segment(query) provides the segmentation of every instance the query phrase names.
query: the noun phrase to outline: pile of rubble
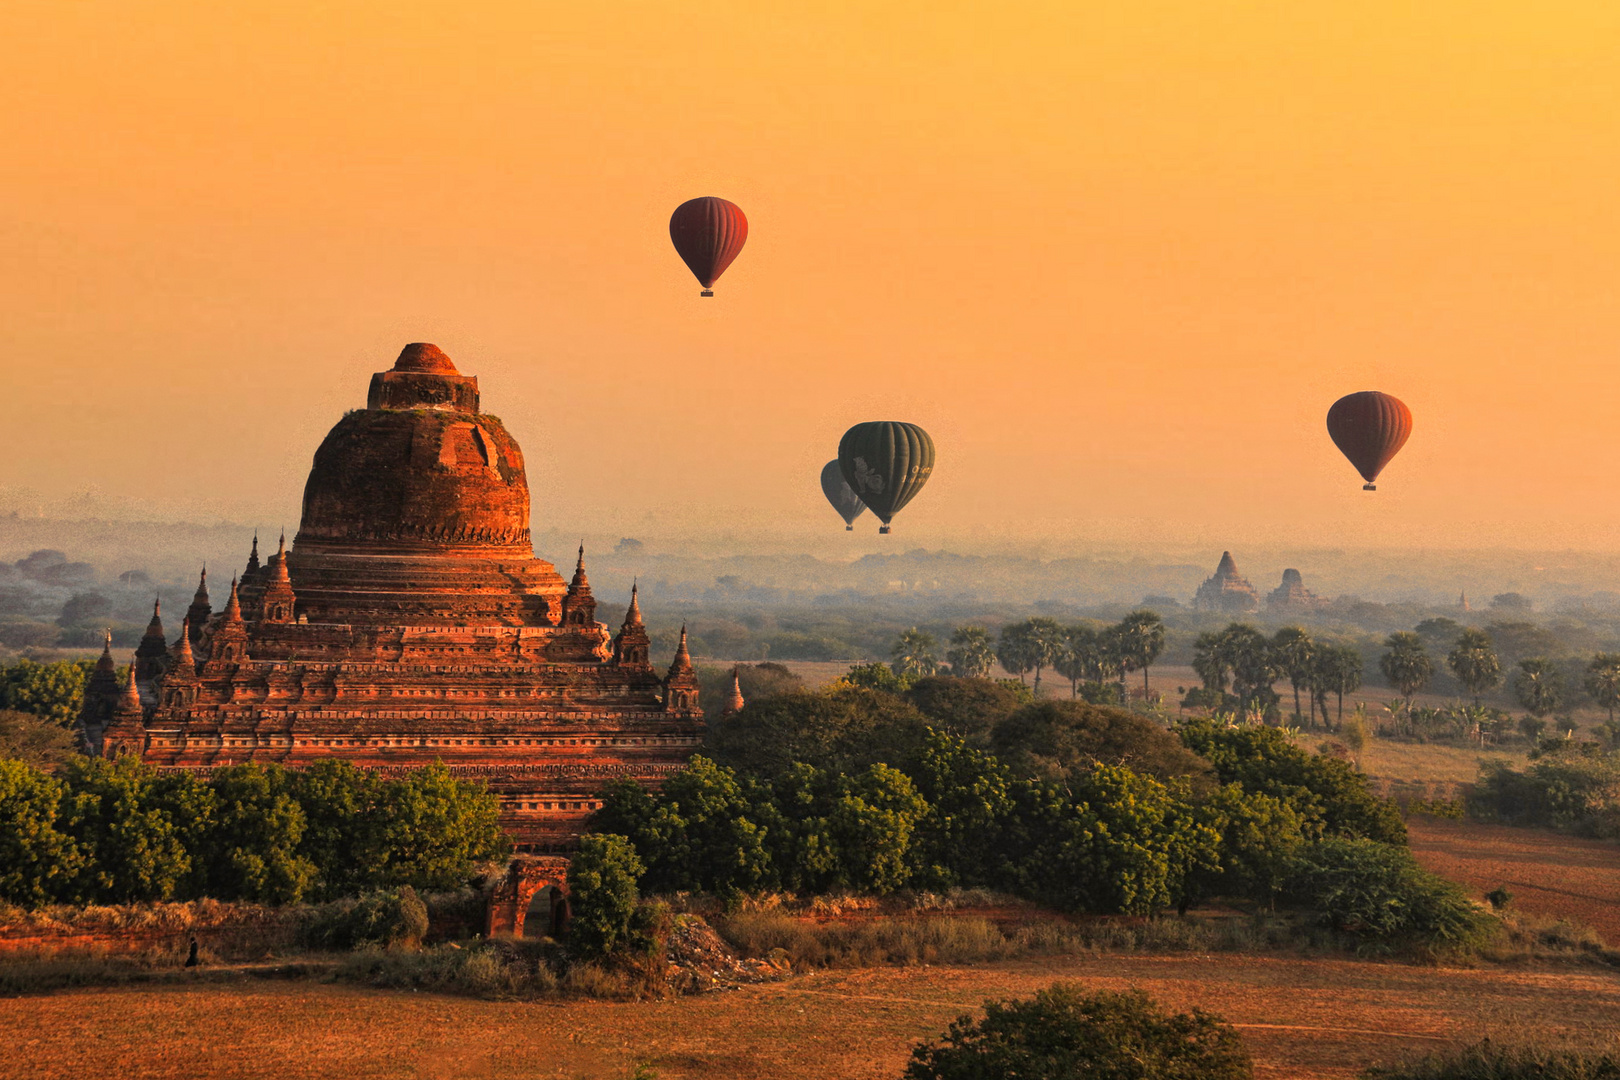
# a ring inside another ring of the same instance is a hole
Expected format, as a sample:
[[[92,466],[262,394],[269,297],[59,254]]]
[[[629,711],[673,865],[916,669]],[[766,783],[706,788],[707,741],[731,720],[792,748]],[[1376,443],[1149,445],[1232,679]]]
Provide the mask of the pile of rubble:
[[[765,959],[739,959],[705,920],[693,914],[675,915],[666,943],[666,981],[672,991],[683,994],[711,992],[741,985],[774,981],[792,973],[791,961],[782,949],[775,950]]]

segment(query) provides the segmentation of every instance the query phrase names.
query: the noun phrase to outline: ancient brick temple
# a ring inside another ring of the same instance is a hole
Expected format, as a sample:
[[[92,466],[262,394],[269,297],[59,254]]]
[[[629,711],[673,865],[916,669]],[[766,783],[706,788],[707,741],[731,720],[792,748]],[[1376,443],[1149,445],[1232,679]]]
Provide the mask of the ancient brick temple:
[[[1214,574],[1200,585],[1193,602],[1194,609],[1230,613],[1256,613],[1260,607],[1259,594],[1255,587],[1240,574],[1231,553],[1227,551],[1223,555]]]
[[[1269,612],[1284,614],[1310,612],[1326,606],[1327,601],[1305,587],[1299,569],[1284,569],[1280,586],[1267,595],[1267,608]]]
[[[485,781],[502,799],[504,824],[525,851],[565,848],[594,808],[602,783],[619,776],[654,784],[683,765],[704,732],[697,685],[683,635],[673,663],[662,678],[653,666],[634,588],[617,635],[599,621],[581,553],[570,582],[532,552],[530,502],[521,450],[497,417],[479,412],[479,387],[432,344],[406,346],[391,370],[373,375],[366,408],[345,414],[315,452],[295,541],[260,563],[257,544],[219,612],[212,609],[205,573],[176,640],[167,642],[158,610],[123,682],[107,650],[87,690],[80,737],[93,754],[136,753],[161,768],[202,768],[255,760],[296,767],[330,756],[373,770],[403,770],[441,760],[456,774]]]

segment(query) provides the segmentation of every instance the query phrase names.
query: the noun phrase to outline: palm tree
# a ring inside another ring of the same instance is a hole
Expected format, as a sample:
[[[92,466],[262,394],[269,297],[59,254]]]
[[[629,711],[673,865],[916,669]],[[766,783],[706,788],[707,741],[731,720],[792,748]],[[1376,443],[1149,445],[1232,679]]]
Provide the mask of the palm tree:
[[[1353,692],[1361,686],[1363,665],[1359,651],[1349,646],[1326,646],[1318,649],[1311,677],[1312,692],[1318,693],[1326,720],[1326,694],[1333,693],[1337,695],[1337,711],[1336,726],[1342,729],[1344,695]]]
[[[1616,708],[1620,706],[1620,653],[1597,653],[1589,664],[1582,686],[1596,703],[1608,711],[1610,726],[1614,725]]]
[[[1270,689],[1278,676],[1278,670],[1272,655],[1270,643],[1260,631],[1246,624],[1232,623],[1221,634],[1221,649],[1225,654],[1233,677],[1234,689],[1240,700],[1240,708],[1264,707],[1276,698]]]
[[[1055,670],[1071,682],[1071,697],[1078,697],[1078,683],[1092,679],[1098,665],[1099,636],[1095,628],[1084,625],[1075,625],[1065,628],[1063,645],[1052,665]]]
[[[1298,627],[1284,627],[1275,634],[1272,641],[1272,652],[1278,668],[1289,679],[1293,689],[1295,702],[1295,721],[1300,720],[1300,691],[1310,680],[1315,659],[1316,647],[1308,632]],[[1314,728],[1315,702],[1312,697],[1311,724]]]
[[[1163,653],[1166,632],[1163,620],[1154,612],[1147,610],[1139,610],[1127,614],[1116,627],[1121,657],[1131,668],[1142,670],[1144,678],[1144,701],[1149,691],[1149,667]]]
[[[987,629],[975,626],[958,627],[952,635],[946,657],[953,675],[963,678],[984,678],[988,676],[996,659],[995,650]]]
[[[1520,670],[1514,677],[1514,691],[1521,705],[1538,721],[1558,708],[1564,701],[1564,685],[1561,671],[1553,661],[1543,658],[1530,658],[1519,661]]]
[[[1222,635],[1215,632],[1203,632],[1195,641],[1192,667],[1203,682],[1205,690],[1225,694],[1230,670],[1226,655],[1222,648]]]
[[[1408,712],[1410,712],[1412,697],[1425,686],[1434,673],[1433,661],[1428,655],[1421,638],[1411,631],[1392,633],[1385,641],[1387,651],[1380,659],[1380,669],[1389,684],[1397,689],[1405,699]]]
[[[1448,667],[1474,698],[1475,707],[1479,707],[1481,694],[1500,683],[1502,676],[1501,665],[1488,632],[1470,627],[1459,634],[1454,648],[1446,659]]]
[[[900,635],[891,649],[891,669],[898,679],[911,680],[932,675],[938,670],[938,662],[934,651],[938,644],[933,635],[916,627],[912,627]]]
[[[995,650],[996,658],[1004,669],[1016,676],[1023,682],[1027,673],[1035,668],[1034,645],[1027,622],[1006,625],[1001,629]]]
[[[1033,662],[1035,675],[1033,690],[1038,698],[1043,669],[1049,666],[1062,655],[1067,631],[1057,620],[1045,617],[1035,617],[1028,620],[1026,624],[1030,646],[1030,656]]]

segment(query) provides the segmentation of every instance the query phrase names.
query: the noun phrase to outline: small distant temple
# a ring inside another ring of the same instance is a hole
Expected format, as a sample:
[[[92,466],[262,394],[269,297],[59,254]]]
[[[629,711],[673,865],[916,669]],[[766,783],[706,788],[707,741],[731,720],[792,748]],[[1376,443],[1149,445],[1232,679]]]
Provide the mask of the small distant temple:
[[[1255,613],[1261,609],[1258,590],[1239,573],[1231,553],[1227,551],[1223,554],[1215,573],[1201,584],[1193,600],[1193,608],[1197,610],[1237,614]]]
[[[1327,601],[1304,587],[1302,575],[1298,569],[1284,569],[1280,586],[1267,595],[1267,612],[1282,613],[1310,612],[1319,609],[1326,605]]]
[[[481,412],[478,385],[434,345],[407,345],[391,369],[372,376],[366,407],[345,414],[317,449],[304,492],[302,522],[294,539],[261,563],[256,536],[245,568],[218,612],[212,606],[205,568],[176,638],[169,642],[157,607],[124,680],[119,678],[109,642],[88,683],[78,731],[88,754],[134,754],[162,769],[200,770],[243,762],[273,762],[294,768],[328,757],[387,774],[442,761],[456,775],[485,782],[502,799],[502,824],[523,851],[565,850],[582,829],[606,780],[624,777],[653,786],[682,767],[703,736],[704,722],[684,628],[672,663],[662,675],[653,665],[635,587],[617,633],[598,621],[581,545],[571,581],[534,555],[530,538],[530,497],[521,449],[498,418]]]

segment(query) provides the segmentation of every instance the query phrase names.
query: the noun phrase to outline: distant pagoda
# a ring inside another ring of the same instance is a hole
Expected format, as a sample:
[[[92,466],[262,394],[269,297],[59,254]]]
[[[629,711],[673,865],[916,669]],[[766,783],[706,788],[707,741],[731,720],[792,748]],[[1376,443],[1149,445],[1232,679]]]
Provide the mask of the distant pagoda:
[[[1305,588],[1300,570],[1285,568],[1280,586],[1267,595],[1267,612],[1283,613],[1306,612],[1316,610],[1326,605],[1327,601]]]
[[[682,766],[701,740],[704,724],[684,632],[668,674],[655,671],[635,589],[617,635],[598,620],[581,547],[571,582],[532,552],[529,495],[522,451],[497,417],[480,412],[478,386],[433,345],[408,345],[391,370],[373,375],[366,408],[345,414],[316,451],[304,494],[302,522],[294,541],[260,563],[257,542],[222,611],[212,611],[204,575],[175,642],[167,643],[157,607],[126,679],[118,679],[109,644],[89,681],[80,723],[80,742],[90,754],[135,754],[161,769],[201,770],[243,762],[273,762],[296,768],[329,757],[387,773],[442,761],[454,774],[485,782],[501,798],[503,827],[529,852],[567,847],[596,807],[603,782],[623,777],[654,786]]]
[[[1253,585],[1239,573],[1231,553],[1227,551],[1223,554],[1215,573],[1201,584],[1193,600],[1193,607],[1197,610],[1239,614],[1256,613],[1260,608],[1259,593]]]

